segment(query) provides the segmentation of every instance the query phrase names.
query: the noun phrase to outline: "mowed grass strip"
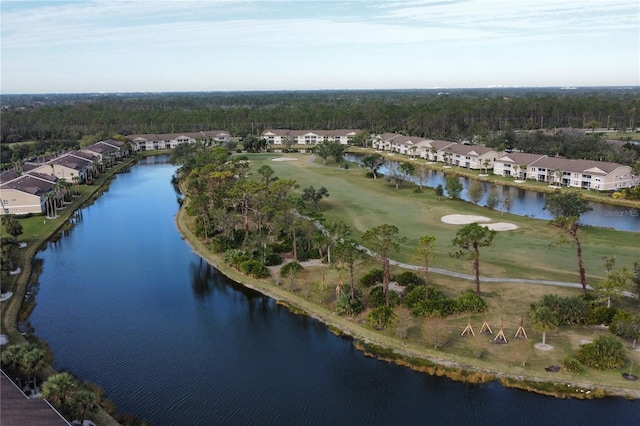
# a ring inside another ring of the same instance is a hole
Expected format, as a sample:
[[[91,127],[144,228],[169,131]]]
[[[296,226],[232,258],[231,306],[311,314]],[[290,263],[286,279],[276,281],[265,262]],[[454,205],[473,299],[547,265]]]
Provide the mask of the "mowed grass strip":
[[[518,230],[498,232],[491,247],[481,249],[481,275],[491,277],[534,279],[578,282],[576,248],[570,244],[559,244],[559,232],[549,222],[495,211],[466,202],[436,197],[432,189],[426,188],[420,193],[414,193],[415,185],[405,183],[395,190],[395,184],[380,177],[376,179],[366,178],[364,169],[354,165],[347,169],[340,168],[330,161],[325,166],[320,158],[310,162],[310,154],[282,154],[297,161],[270,161],[279,156],[272,154],[249,154],[251,166],[256,171],[263,163],[273,168],[280,179],[296,179],[301,189],[313,185],[316,189],[324,185],[331,196],[321,201],[321,212],[327,220],[342,220],[353,228],[354,238],[359,239],[366,230],[385,223],[396,225],[407,241],[392,258],[401,262],[419,264],[414,254],[420,235],[431,234],[438,239],[431,266],[472,274],[472,264],[466,260],[452,257],[451,253],[456,251],[451,242],[460,226],[442,223],[441,217],[450,214],[468,214],[486,216],[493,222],[509,222],[518,225]],[[584,226],[579,231],[589,284],[604,278],[603,256],[616,256],[616,267],[630,267],[640,259],[640,234]]]

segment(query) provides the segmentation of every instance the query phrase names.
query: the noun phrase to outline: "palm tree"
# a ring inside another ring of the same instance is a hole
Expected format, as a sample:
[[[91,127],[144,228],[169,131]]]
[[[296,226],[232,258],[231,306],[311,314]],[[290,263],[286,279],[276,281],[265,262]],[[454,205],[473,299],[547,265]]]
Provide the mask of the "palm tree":
[[[67,407],[72,400],[72,393],[78,386],[76,379],[69,372],[62,372],[49,377],[42,387],[42,396],[57,407]]]
[[[472,223],[465,226],[458,231],[452,242],[453,246],[457,246],[461,249],[452,255],[455,257],[460,257],[466,253],[467,259],[473,261],[473,266],[476,284],[476,294],[480,296],[479,262],[479,248],[491,245],[496,232],[495,230],[491,230],[485,226],[481,226],[476,223]]]
[[[556,314],[549,307],[545,306],[539,306],[535,308],[530,312],[533,327],[537,330],[542,332],[542,344],[546,346],[546,331],[553,330],[558,327],[558,319]]]
[[[44,350],[32,344],[25,348],[20,361],[20,367],[23,373],[29,377],[33,377],[34,389],[37,389],[37,375],[42,372],[47,365],[45,358]]]
[[[569,235],[572,243],[576,246],[580,280],[585,295],[587,290],[585,266],[582,257],[582,247],[578,235],[580,217],[582,214],[592,210],[587,203],[577,192],[564,192],[557,190],[552,194],[548,195],[544,208],[550,212],[555,218],[549,223],[558,228],[563,234]]]
[[[74,412],[74,417],[81,422],[85,421],[86,414],[90,412],[95,411],[96,408],[97,398],[96,394],[90,390],[86,389],[80,389],[73,393],[71,400],[69,402],[71,411]]]

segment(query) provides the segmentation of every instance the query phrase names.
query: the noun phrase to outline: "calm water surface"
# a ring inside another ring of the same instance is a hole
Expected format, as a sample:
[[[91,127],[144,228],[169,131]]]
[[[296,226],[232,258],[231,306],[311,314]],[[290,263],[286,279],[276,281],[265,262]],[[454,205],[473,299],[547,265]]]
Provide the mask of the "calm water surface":
[[[586,213],[581,216],[581,224],[602,227],[625,231],[640,232],[640,209],[593,202],[589,202],[592,211]],[[510,193],[513,203],[510,213],[523,216],[546,220],[552,219],[552,215],[543,208],[546,202],[546,194],[503,185],[496,185],[501,198],[504,199],[506,193]],[[445,175],[442,171],[428,170],[422,181],[423,186],[434,188],[441,184],[445,188]],[[464,187],[460,195],[463,200],[469,201],[467,191],[470,184],[474,180],[464,177],[458,178]],[[397,170],[399,162],[387,159],[387,164],[379,169],[382,174],[388,174],[390,169]],[[477,205],[486,206],[486,200],[491,187],[490,183],[482,182],[484,195]],[[360,164],[363,156],[359,154],[348,154],[345,158],[350,161]],[[416,175],[408,178],[416,184],[420,184]],[[502,205],[498,205],[495,210],[506,211]]]
[[[332,335],[323,324],[303,316],[295,315],[260,294],[245,289],[225,278],[193,253],[177,232],[173,221],[178,205],[170,179],[175,169],[162,156],[141,161],[129,173],[118,175],[107,193],[82,212],[74,229],[37,256],[44,263],[36,307],[30,319],[38,335],[49,343],[56,359],[55,368],[70,370],[80,378],[100,384],[120,410],[147,419],[153,425],[234,425],[238,424],[319,425],[456,425],[460,424],[523,425],[640,425],[640,402],[616,398],[593,401],[561,400],[504,388],[498,384],[470,385],[430,376],[363,356],[348,339]]]

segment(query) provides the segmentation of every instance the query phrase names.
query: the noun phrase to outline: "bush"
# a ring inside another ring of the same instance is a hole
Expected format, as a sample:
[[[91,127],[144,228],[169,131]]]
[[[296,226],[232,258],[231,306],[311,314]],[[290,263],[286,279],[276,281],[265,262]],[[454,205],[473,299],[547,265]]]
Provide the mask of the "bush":
[[[360,279],[360,284],[365,287],[371,287],[377,284],[382,283],[383,279],[383,271],[380,269],[374,269],[370,271]]]
[[[367,316],[367,322],[373,326],[385,328],[392,324],[395,318],[395,314],[391,308],[385,306],[381,306],[372,310]]]
[[[251,259],[243,262],[239,265],[238,269],[242,272],[254,278],[262,279],[270,276],[270,272],[268,268],[261,262],[255,259]]]
[[[210,244],[210,249],[215,253],[223,253],[236,247],[234,240],[221,234],[217,234],[219,235],[214,236]]]
[[[407,291],[404,296],[403,301],[404,305],[408,308],[412,310],[417,306],[417,304],[425,300],[425,293],[424,286],[415,286]]]
[[[265,265],[268,266],[273,266],[282,264],[283,259],[282,258],[279,254],[275,253],[268,253],[265,257]]]
[[[460,313],[479,313],[483,312],[487,309],[487,305],[485,301],[479,296],[473,292],[465,292],[457,299],[456,304],[456,311]]]
[[[635,316],[629,312],[622,310],[618,310],[611,323],[610,330],[612,333],[623,338],[630,339],[638,339],[640,336],[640,314],[636,314]]]
[[[583,372],[584,371],[584,367],[580,362],[579,360],[573,357],[565,357],[562,361],[562,366],[565,371],[578,374]]]
[[[234,268],[239,269],[239,265],[244,262],[253,259],[245,252],[240,250],[232,249],[226,251],[224,255],[224,261]]]
[[[374,308],[384,306],[386,306],[386,300],[384,292],[384,287],[380,286],[375,286],[371,291],[369,297],[369,307]],[[400,301],[400,298],[396,292],[390,290],[389,298],[390,300],[390,304],[392,307],[398,305]]]
[[[579,348],[576,357],[581,363],[587,366],[602,370],[607,369],[613,369],[621,367],[625,362],[626,358],[625,351],[623,344],[618,338],[610,334],[601,334],[591,343],[583,345]]]
[[[590,313],[588,319],[588,324],[594,324],[598,325],[602,324],[606,325],[610,325],[617,312],[617,308],[609,308],[602,306],[598,306],[600,307],[593,308]]]
[[[566,324],[585,324],[588,320],[590,312],[590,303],[585,297],[560,297],[551,294],[547,294],[537,303],[531,305],[532,309],[538,306],[545,306],[555,313],[558,319],[559,323]]]
[[[347,291],[342,291],[339,296],[336,302],[336,312],[340,315],[346,314],[352,316],[358,314],[364,310],[364,305],[358,297],[352,298],[350,293]]]
[[[398,275],[395,280],[399,285],[404,287],[420,285],[424,285],[424,280],[417,275],[413,272],[409,271],[405,271]]]
[[[304,269],[302,265],[299,263],[295,261],[291,261],[282,266],[280,270],[280,274],[284,279],[293,275],[296,276],[300,274]]]
[[[411,308],[414,315],[421,317],[446,316],[453,314],[456,310],[456,302],[450,299],[433,287],[429,286],[428,289],[428,299],[423,299],[418,302]]]

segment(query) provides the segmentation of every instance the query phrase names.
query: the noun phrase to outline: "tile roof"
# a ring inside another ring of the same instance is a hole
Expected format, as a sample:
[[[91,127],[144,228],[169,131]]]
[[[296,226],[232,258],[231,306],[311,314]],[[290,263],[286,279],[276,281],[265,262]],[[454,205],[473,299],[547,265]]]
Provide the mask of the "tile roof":
[[[44,426],[69,425],[69,423],[43,399],[28,399],[6,376],[3,371],[0,375],[0,412],[3,425],[19,425]]]

